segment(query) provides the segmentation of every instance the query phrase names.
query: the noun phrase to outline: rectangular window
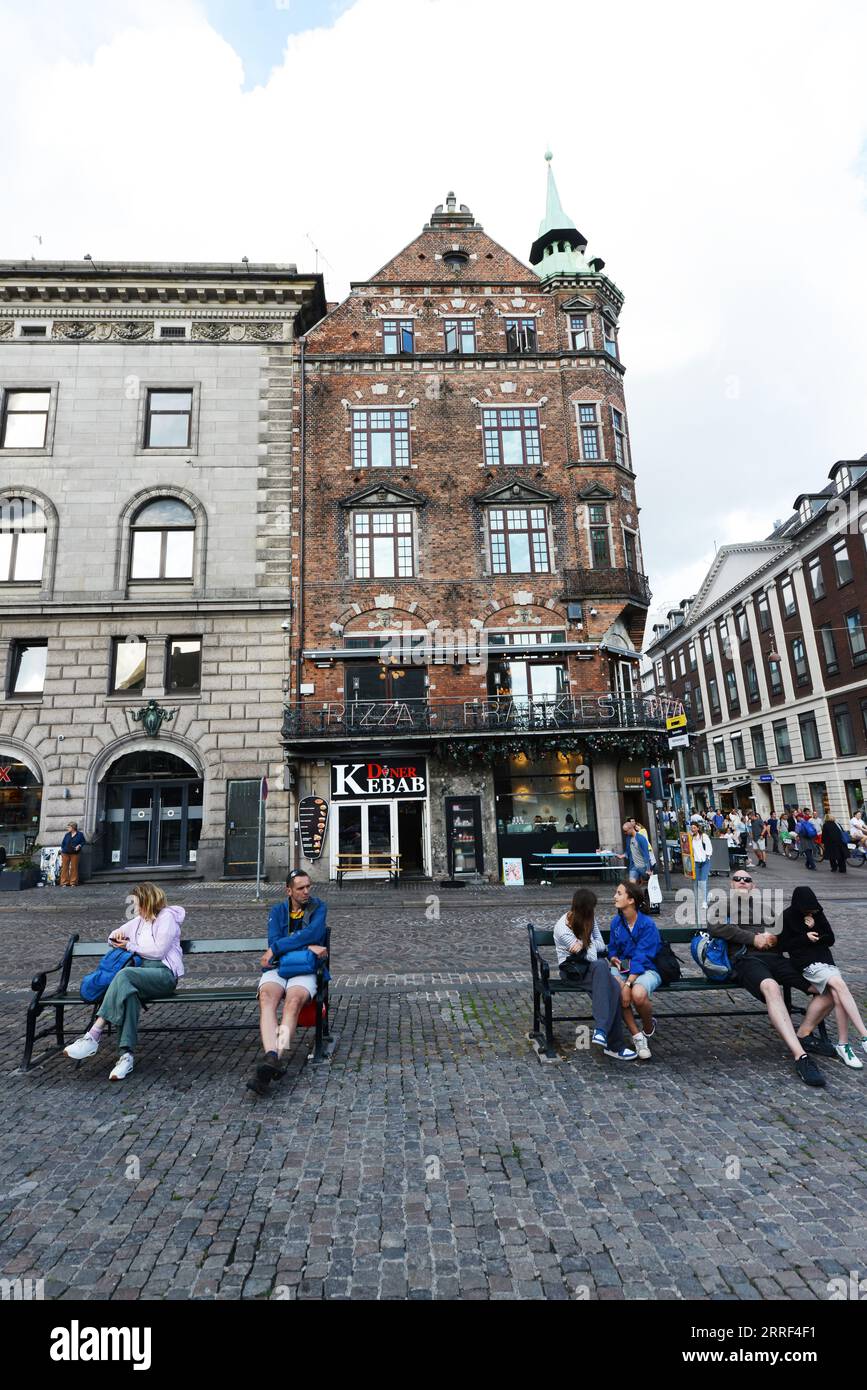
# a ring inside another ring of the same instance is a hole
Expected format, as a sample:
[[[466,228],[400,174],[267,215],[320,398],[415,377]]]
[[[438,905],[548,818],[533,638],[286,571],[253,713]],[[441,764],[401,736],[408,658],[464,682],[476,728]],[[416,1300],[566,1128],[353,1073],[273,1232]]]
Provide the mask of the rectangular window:
[[[704,721],[704,712],[703,699],[701,689],[697,686],[695,690],[695,696],[696,716],[698,721]]]
[[[745,642],[750,641],[747,617],[744,610],[739,610],[735,616],[736,624],[739,640]]]
[[[407,467],[410,462],[410,416],[407,410],[352,410],[352,446],[353,464],[354,468],[373,467]]]
[[[672,654],[669,659],[670,673],[671,681],[675,682],[677,678],[676,666],[675,662],[675,658]]]
[[[582,426],[581,433],[582,458],[589,461],[600,459],[598,426]]]
[[[44,688],[47,660],[47,640],[36,640],[34,641],[13,641],[10,650],[9,686],[8,692],[10,696],[21,696],[42,695]]]
[[[846,801],[849,817],[854,816],[863,804],[864,796],[861,779],[844,780],[844,790],[846,797]]]
[[[688,688],[684,690],[683,697],[683,702],[684,710],[688,717],[691,717],[692,711],[692,700],[690,691]]]
[[[686,672],[686,664],[685,651],[682,647],[678,654],[680,672],[681,676],[685,676]]]
[[[718,630],[719,634],[720,647],[722,652],[726,657],[731,655],[729,643],[728,622],[724,619],[720,621]]]
[[[531,353],[536,351],[537,343],[536,322],[534,318],[505,318],[506,342],[506,351],[515,354]]]
[[[603,340],[604,350],[615,359],[618,357],[616,335],[616,329],[607,321],[603,315],[602,321],[603,331]]]
[[[504,465],[538,464],[541,460],[541,440],[538,409],[531,407],[484,409],[482,415],[485,461],[489,466]]]
[[[549,573],[550,567],[545,508],[507,508],[490,510],[489,519],[491,546],[492,572],[496,574],[519,573]]]
[[[808,563],[808,571],[812,593],[814,600],[818,600],[825,596],[826,592],[824,582],[821,560],[819,556],[814,556]]]
[[[729,669],[725,674],[725,679],[727,699],[730,710],[735,711],[739,709],[739,699],[735,672]]]
[[[147,646],[146,641],[122,639],[114,639],[112,645],[111,692],[139,691],[143,688],[145,681]]]
[[[809,792],[809,799],[812,809],[818,813],[820,819],[829,811],[829,801],[827,793],[827,784],[823,781],[819,782],[811,782],[808,784]]]
[[[751,659],[745,663],[744,669],[748,701],[753,702],[759,698],[759,686],[756,665]]]
[[[353,547],[355,578],[381,578],[412,577],[414,572],[412,517],[410,512],[358,512],[353,514]]]
[[[622,412],[612,406],[611,410],[615,455],[616,462],[626,468],[630,468],[626,432],[625,418]]]
[[[198,636],[187,638],[171,638],[167,640],[165,688],[167,693],[182,692],[199,692],[201,685],[201,669],[202,641]]]
[[[836,576],[838,587],[842,587],[853,580],[853,572],[848,553],[847,541],[841,538],[834,546],[833,553]]]
[[[145,448],[186,448],[191,442],[192,390],[149,390],[147,394],[144,444]]]
[[[818,630],[821,636],[824,661],[827,674],[832,675],[839,673],[839,664],[832,624],[823,624]]]
[[[795,638],[791,644],[792,659],[797,685],[806,685],[809,680],[809,674],[804,643],[801,638]]]
[[[713,659],[713,653],[710,630],[708,629],[702,633],[702,642],[705,661],[708,662]]]
[[[846,614],[847,633],[853,664],[860,664],[867,660],[867,645],[861,621],[860,610],[854,610]]]
[[[746,764],[743,745],[743,738],[741,734],[736,734],[731,736],[731,745],[732,749],[733,765],[736,770],[741,770],[745,768]]]
[[[691,640],[688,644],[688,655],[689,667],[691,671],[695,671],[697,668],[697,659],[695,642]]]
[[[769,630],[771,626],[771,617],[767,595],[762,593],[757,599],[756,604],[760,632],[765,632]]]
[[[51,393],[46,390],[7,391],[4,399],[1,447],[8,449],[45,448]]]
[[[797,607],[791,578],[787,578],[781,582],[780,588],[784,615],[787,617],[795,616],[797,612]]]
[[[790,741],[787,720],[775,721],[772,726],[777,760],[779,764],[791,764],[793,760],[792,750]]]
[[[716,678],[712,676],[708,680],[708,690],[712,714],[719,715],[721,711],[719,693]]]
[[[624,541],[624,558],[627,571],[631,573],[638,573],[639,569],[637,547],[637,538],[635,533],[628,530],[624,529],[623,533]]]
[[[589,341],[587,327],[587,318],[583,315],[570,315],[570,345],[572,350],[582,350],[589,348]]]
[[[384,319],[382,323],[383,341],[383,350],[386,355],[392,355],[411,354],[414,350],[414,326],[412,320],[394,319]]]
[[[182,324],[177,325],[161,325],[159,329],[159,338],[162,340],[186,340],[187,336],[187,327]]]
[[[750,733],[752,746],[754,766],[763,767],[768,765],[767,753],[763,728],[761,725],[751,728]]]
[[[794,808],[798,806],[798,796],[796,784],[781,784],[781,795],[784,807],[790,807]]]
[[[727,769],[724,739],[714,740],[714,750],[716,766],[717,773],[725,773]]]
[[[656,666],[656,678],[657,686],[661,688],[664,684],[664,668],[661,661],[657,661]]]
[[[856,750],[854,732],[849,705],[843,704],[834,707],[833,716],[838,752],[841,757],[854,755]]]
[[[445,347],[446,352],[453,355],[473,354],[476,349],[475,324],[473,319],[446,319],[444,323]]]
[[[799,723],[805,759],[810,760],[818,759],[822,756],[815,715],[812,711],[799,716]]]
[[[769,658],[768,666],[770,690],[771,694],[775,696],[782,694],[783,690],[783,685],[780,662]]]

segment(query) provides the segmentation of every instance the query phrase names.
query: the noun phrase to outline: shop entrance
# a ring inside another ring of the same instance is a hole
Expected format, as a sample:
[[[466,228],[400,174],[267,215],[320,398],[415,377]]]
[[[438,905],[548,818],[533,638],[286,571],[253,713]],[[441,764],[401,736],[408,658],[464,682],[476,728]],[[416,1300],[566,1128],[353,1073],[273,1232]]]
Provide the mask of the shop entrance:
[[[336,876],[337,855],[359,855],[361,868],[365,870],[363,877],[388,876],[387,867],[378,872],[374,856],[381,854],[400,855],[401,874],[424,874],[426,870],[425,801],[419,800],[388,800],[335,803],[333,809],[337,819],[336,833],[331,838],[335,856],[332,866],[332,877]]]
[[[181,759],[169,754],[148,752],[127,755],[113,765],[106,780],[103,825],[103,867],[107,869],[187,866],[195,862],[202,821],[203,783],[194,769]]]

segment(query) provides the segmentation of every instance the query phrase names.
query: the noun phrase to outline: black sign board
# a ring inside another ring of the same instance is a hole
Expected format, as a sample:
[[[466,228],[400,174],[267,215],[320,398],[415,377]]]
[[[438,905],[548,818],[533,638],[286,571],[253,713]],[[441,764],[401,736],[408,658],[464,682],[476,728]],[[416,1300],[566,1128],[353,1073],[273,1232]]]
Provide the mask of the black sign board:
[[[328,803],[320,797],[308,796],[300,800],[298,811],[301,843],[303,856],[312,862],[320,858],[324,843],[328,817]]]
[[[426,797],[428,789],[426,759],[409,754],[389,760],[370,759],[332,764],[331,775],[332,800],[341,801],[374,798],[401,799]]]

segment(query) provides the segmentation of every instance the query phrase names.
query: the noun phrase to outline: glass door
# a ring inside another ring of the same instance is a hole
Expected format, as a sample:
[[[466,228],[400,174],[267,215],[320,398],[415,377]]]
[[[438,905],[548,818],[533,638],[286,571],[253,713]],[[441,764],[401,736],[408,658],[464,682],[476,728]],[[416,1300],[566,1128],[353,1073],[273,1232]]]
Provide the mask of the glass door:
[[[128,834],[125,864],[131,867],[148,865],[151,861],[151,833],[154,808],[155,790],[152,785],[129,787],[127,791],[127,826]]]
[[[183,860],[183,841],[185,837],[185,789],[181,784],[159,788],[159,815],[156,822],[157,836],[156,857],[154,861],[158,864],[181,864]]]
[[[336,808],[338,827],[336,839],[336,849],[339,856],[349,855],[358,856],[359,867],[370,870],[370,855],[396,854],[397,822],[395,802],[388,801],[339,804]],[[388,876],[388,866],[378,870],[384,878]],[[365,878],[373,876],[377,871],[376,864],[373,870],[365,874]]]

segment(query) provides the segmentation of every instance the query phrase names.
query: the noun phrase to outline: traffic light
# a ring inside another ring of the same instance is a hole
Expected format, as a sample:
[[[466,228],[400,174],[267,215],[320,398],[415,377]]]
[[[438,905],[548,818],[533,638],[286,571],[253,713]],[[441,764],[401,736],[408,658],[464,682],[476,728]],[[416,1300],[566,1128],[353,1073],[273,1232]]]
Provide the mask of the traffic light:
[[[662,770],[658,767],[643,768],[642,777],[646,797],[650,800],[663,800],[666,794],[663,787]]]
[[[662,775],[663,797],[666,799],[672,799],[674,794],[674,789],[676,781],[676,775],[674,769],[669,766],[664,766],[661,770]]]

